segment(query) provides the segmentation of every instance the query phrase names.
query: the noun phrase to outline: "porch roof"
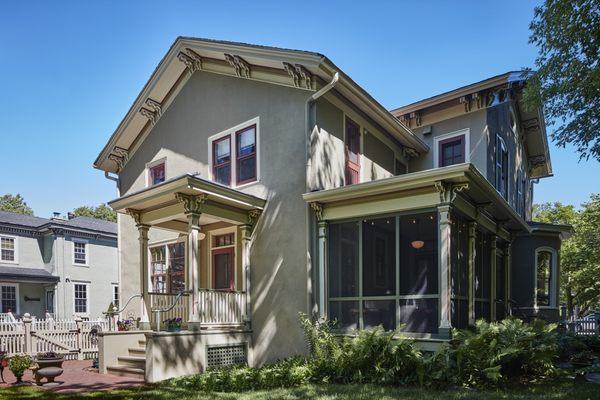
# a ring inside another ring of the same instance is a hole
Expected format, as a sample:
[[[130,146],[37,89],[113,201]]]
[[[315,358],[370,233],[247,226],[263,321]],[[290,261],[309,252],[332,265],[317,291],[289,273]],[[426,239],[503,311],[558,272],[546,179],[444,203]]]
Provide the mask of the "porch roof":
[[[206,196],[202,208],[202,223],[209,223],[220,220],[236,224],[246,224],[248,220],[248,213],[254,211],[261,212],[266,204],[266,200],[201,178],[194,174],[184,174],[161,183],[121,197],[107,203],[116,211],[123,213],[132,210],[141,214],[141,223],[159,226],[163,224],[162,228],[180,231],[187,231],[183,225],[179,227],[172,224],[177,222],[186,223],[184,204],[176,198],[178,194],[193,196]]]
[[[55,283],[60,281],[59,277],[53,275],[46,270],[42,268],[13,267],[3,266],[0,269],[0,280],[6,281],[17,282],[47,283]]]
[[[450,202],[460,205],[462,209],[470,207],[473,214],[486,213],[502,223],[506,228],[517,231],[531,232],[531,227],[511,206],[482,174],[470,162],[446,167],[436,168],[353,185],[303,194],[304,200],[309,203],[317,203],[322,207],[323,219],[337,219],[389,213],[407,210],[431,207]]]

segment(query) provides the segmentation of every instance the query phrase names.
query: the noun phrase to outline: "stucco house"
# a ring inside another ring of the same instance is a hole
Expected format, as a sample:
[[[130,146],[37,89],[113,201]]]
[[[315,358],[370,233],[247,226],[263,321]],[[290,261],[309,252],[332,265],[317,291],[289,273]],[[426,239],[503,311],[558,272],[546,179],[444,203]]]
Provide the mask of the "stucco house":
[[[38,318],[45,318],[47,313],[56,319],[71,319],[75,316],[92,319],[102,317],[102,312],[106,311],[110,303],[114,301],[118,302],[119,288],[119,281],[117,247],[117,228],[116,223],[85,217],[72,217],[68,219],[56,216],[49,219],[0,211],[0,288],[1,292],[0,313],[11,313],[16,317],[28,313]]]
[[[379,325],[415,337],[424,348],[432,348],[451,337],[451,327],[465,327],[479,318],[498,319],[517,309],[524,315],[557,318],[560,241],[569,228],[530,222],[534,183],[553,174],[541,110],[527,111],[522,104],[523,75],[511,71],[389,112],[324,55],[318,53],[211,40],[181,37],[175,41],[93,164],[117,182],[120,197],[108,203],[118,212],[122,295],[141,319],[141,332],[103,333],[100,344],[101,372],[144,374],[148,382],[201,371],[208,367],[243,361],[254,366],[306,351],[297,313],[301,312],[337,320],[341,332]],[[165,318],[183,317],[183,332],[158,331]]]

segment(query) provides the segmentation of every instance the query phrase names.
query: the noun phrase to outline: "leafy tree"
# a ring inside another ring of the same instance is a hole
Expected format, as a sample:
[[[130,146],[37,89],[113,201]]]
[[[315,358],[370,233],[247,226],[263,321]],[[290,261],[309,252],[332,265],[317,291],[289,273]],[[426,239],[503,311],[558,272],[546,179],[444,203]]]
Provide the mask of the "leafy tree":
[[[526,103],[531,107],[543,106],[550,123],[557,123],[557,128],[552,136],[556,144],[563,147],[567,144],[573,144],[582,158],[594,158],[600,161],[600,72],[599,64],[600,30],[600,0],[546,0],[544,4],[535,8],[533,20],[530,25],[531,34],[528,41],[538,47],[539,53],[535,63],[537,70],[531,74],[525,93]]]
[[[561,279],[560,283],[561,301],[567,304],[570,313],[575,305],[579,306],[582,312],[600,307],[600,194],[593,194],[588,202],[584,203],[579,212],[571,205],[564,205],[559,202],[534,205],[534,221],[558,224],[569,224],[573,226],[575,232],[573,236],[562,243],[561,252]]]
[[[75,217],[82,216],[100,219],[113,222],[117,222],[117,213],[105,204],[101,204],[97,207],[89,206],[82,206],[77,208],[73,210],[73,214]]]
[[[17,213],[27,215],[34,215],[33,210],[28,206],[23,197],[19,194],[15,195],[10,194],[6,194],[0,197],[0,210],[5,211]]]

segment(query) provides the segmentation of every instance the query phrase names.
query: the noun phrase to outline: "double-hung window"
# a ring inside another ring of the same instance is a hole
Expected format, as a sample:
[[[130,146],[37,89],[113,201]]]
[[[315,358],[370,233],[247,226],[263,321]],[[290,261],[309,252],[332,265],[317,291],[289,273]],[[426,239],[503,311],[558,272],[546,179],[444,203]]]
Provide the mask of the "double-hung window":
[[[17,262],[16,241],[16,237],[8,236],[0,236],[0,261],[4,262],[15,263]]]
[[[89,314],[89,302],[88,283],[74,283],[74,310],[76,314]]]
[[[73,242],[73,264],[78,265],[88,265],[88,257],[87,252],[88,254],[87,242],[79,240]]]
[[[503,197],[506,198],[508,197],[508,153],[506,145],[503,139],[499,136],[497,136],[496,143],[496,188]]]
[[[18,313],[18,286],[15,284],[3,284],[0,288],[0,312],[5,313],[11,312]]]
[[[160,183],[165,181],[166,177],[166,163],[165,159],[161,159],[151,163],[147,164],[146,169],[147,167],[147,186],[152,186]]]
[[[553,249],[544,247],[536,250],[536,290],[535,307],[556,307],[555,281],[556,271],[556,253]]]
[[[360,183],[360,129],[359,125],[346,116],[345,125],[345,183],[348,185]]]
[[[211,138],[210,152],[212,172],[212,180],[223,185],[230,186],[238,186],[257,181],[258,179],[258,118],[256,122],[252,121],[221,133]]]

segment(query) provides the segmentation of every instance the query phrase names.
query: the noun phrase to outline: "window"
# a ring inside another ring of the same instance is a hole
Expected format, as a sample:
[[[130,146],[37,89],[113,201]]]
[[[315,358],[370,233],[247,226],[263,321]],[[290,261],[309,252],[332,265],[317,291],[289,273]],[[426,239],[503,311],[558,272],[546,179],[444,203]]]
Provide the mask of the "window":
[[[152,186],[160,183],[165,181],[166,177],[166,163],[165,159],[161,159],[151,163],[147,165],[147,186]]]
[[[213,142],[213,173],[214,181],[221,184],[229,186],[231,183],[231,138],[227,136]]]
[[[252,126],[236,132],[236,151],[237,173],[237,184],[239,185],[256,180],[256,125]]]
[[[213,289],[220,290],[235,290],[235,234],[232,232],[211,236],[212,270],[212,279]]]
[[[505,199],[508,198],[508,152],[504,140],[499,136],[497,136],[496,141],[496,188],[499,192]]]
[[[346,185],[356,184],[360,182],[360,130],[359,125],[346,116],[345,141],[345,156],[346,160],[345,173],[345,179]]]
[[[386,330],[392,330],[402,325],[404,331],[420,333],[436,333],[438,325],[437,221],[435,212],[409,215],[394,216],[356,221],[330,224],[328,240],[329,246],[328,280],[329,318],[338,322],[338,327],[343,330],[373,327],[381,324]]]
[[[45,294],[46,300],[46,312],[52,314],[54,313],[54,300],[55,294],[54,290],[46,290]]]
[[[185,278],[184,274],[185,256],[185,245],[182,241],[165,245],[150,247],[150,253],[151,259],[150,261],[152,292],[159,293],[178,293],[185,290]]]
[[[211,167],[212,180],[223,185],[230,186],[238,186],[254,182],[259,180],[258,137],[259,118],[255,119],[220,133],[209,138],[209,159]]]
[[[79,265],[87,265],[87,242],[81,241],[73,241],[73,263]]]
[[[0,300],[0,312],[5,313],[11,312],[14,313],[18,313],[18,286],[15,284],[3,284],[0,288],[0,293],[1,297]]]
[[[535,307],[556,307],[555,283],[556,269],[556,254],[554,250],[555,249],[547,248],[536,249],[536,274]]]
[[[119,286],[117,285],[113,285],[113,297],[112,302],[114,307],[118,310],[119,308]]]
[[[438,165],[441,167],[448,166],[465,162],[465,139],[464,135],[460,135],[455,137],[439,141],[439,148],[438,152],[439,156]]]
[[[16,241],[16,237],[6,236],[0,236],[0,261],[12,263],[17,263]]]
[[[74,310],[76,314],[88,314],[89,310],[88,311],[89,303],[88,288],[88,284],[84,283],[74,283]]]

